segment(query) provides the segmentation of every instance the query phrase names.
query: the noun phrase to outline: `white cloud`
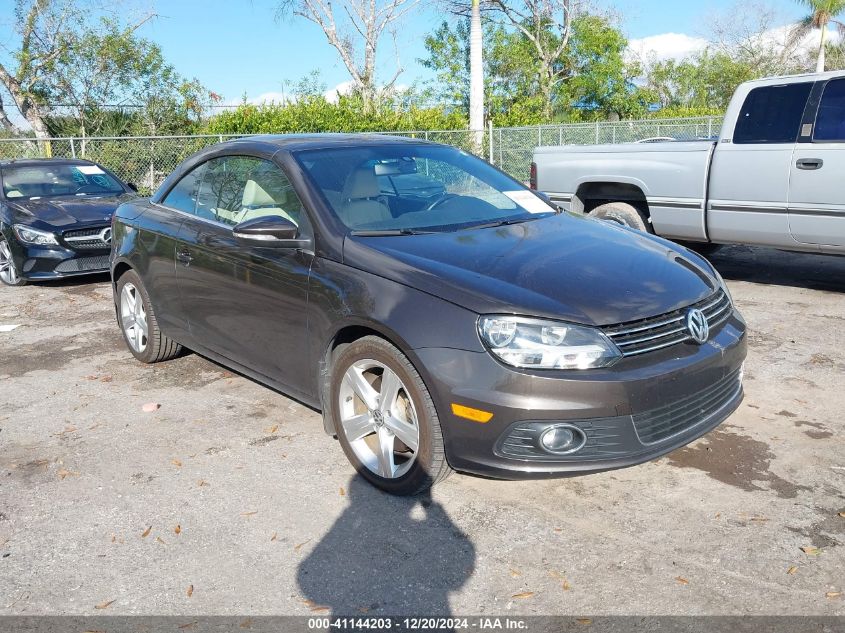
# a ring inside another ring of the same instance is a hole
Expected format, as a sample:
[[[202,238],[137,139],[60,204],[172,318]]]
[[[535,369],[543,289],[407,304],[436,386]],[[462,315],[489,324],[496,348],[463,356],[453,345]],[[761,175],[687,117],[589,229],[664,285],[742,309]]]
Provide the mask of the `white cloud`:
[[[324,93],[324,96],[327,101],[331,103],[337,103],[340,96],[346,95],[350,94],[354,86],[354,82],[350,80],[338,84]]]
[[[634,39],[629,42],[628,52],[629,56],[645,60],[653,59],[660,61],[671,59],[683,59],[703,50],[709,44],[706,39],[681,33],[665,33],[638,39]]]

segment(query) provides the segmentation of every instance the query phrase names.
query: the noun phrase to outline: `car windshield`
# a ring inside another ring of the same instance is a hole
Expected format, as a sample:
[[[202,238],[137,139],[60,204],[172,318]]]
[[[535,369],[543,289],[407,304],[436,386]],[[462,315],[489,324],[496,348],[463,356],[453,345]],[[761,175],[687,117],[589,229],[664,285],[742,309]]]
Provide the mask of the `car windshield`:
[[[557,213],[556,209],[521,184],[470,154],[450,147],[432,145],[394,144],[298,151],[296,157],[340,220],[356,234],[397,234],[431,231],[451,231],[469,228],[522,222]]]
[[[37,199],[43,197],[97,195],[124,193],[124,189],[118,181],[99,166],[95,165],[57,163],[44,165],[7,165],[2,168],[3,189],[5,197],[10,199],[19,198]]]

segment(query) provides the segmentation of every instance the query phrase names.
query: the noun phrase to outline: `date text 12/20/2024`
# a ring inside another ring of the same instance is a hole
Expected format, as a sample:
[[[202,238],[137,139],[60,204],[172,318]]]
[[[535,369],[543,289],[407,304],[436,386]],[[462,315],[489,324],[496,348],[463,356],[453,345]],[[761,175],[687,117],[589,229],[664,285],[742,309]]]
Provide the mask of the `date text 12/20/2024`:
[[[525,619],[505,617],[478,617],[474,618],[456,617],[324,617],[320,618],[308,618],[308,630],[363,630],[418,631],[433,630],[437,631],[446,630],[478,630],[482,631],[503,630],[524,630],[529,627]]]

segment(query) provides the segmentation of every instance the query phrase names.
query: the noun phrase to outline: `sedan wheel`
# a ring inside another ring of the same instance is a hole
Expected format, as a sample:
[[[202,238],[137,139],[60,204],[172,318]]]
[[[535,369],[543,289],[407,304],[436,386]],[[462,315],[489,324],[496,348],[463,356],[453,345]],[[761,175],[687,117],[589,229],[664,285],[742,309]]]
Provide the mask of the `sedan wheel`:
[[[334,351],[332,359],[329,404],[325,411],[348,458],[361,476],[379,488],[396,495],[414,495],[422,492],[444,478],[451,472],[445,457],[444,443],[437,412],[428,389],[416,369],[404,354],[389,342],[376,336],[366,336],[351,343],[341,345]]]
[[[388,479],[398,478],[407,473],[416,459],[420,437],[417,414],[406,387],[394,371],[374,359],[364,359],[354,363],[347,369],[340,386],[338,407],[343,431],[352,449],[362,464],[375,474]]]
[[[138,354],[142,354],[148,345],[148,330],[147,317],[143,301],[136,287],[131,283],[127,283],[122,287],[120,302],[120,312],[121,324],[127,341],[132,349]]]
[[[23,285],[25,282],[18,273],[14,262],[9,244],[5,238],[0,237],[0,281],[7,285],[14,286]]]
[[[118,321],[126,342],[133,355],[139,360],[145,363],[153,363],[174,358],[181,352],[181,345],[168,337],[159,329],[155,311],[152,305],[148,294],[140,278],[133,269],[124,273],[117,282],[115,289],[115,300]]]

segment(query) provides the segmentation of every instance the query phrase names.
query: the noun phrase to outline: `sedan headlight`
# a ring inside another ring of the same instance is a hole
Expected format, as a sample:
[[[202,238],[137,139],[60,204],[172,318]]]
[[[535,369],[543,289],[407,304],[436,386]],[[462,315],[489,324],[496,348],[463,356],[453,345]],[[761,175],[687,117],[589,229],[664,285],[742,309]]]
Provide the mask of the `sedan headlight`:
[[[482,316],[478,323],[480,337],[492,354],[508,365],[521,368],[550,369],[591,369],[609,366],[622,357],[621,352],[602,332],[594,328],[558,322],[507,316]]]
[[[58,241],[53,233],[38,230],[22,225],[14,225],[14,231],[20,241],[28,244],[39,245],[58,245]]]

